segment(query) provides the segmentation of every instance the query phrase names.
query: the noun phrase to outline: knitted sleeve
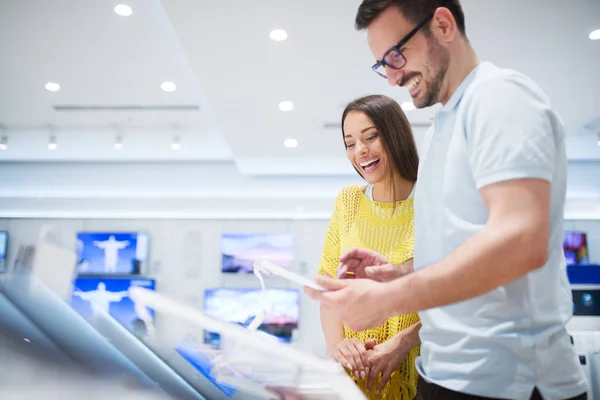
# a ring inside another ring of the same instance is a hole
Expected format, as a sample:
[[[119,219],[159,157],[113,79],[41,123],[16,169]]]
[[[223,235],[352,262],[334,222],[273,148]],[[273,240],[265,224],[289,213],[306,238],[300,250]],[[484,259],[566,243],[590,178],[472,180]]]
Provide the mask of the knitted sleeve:
[[[343,205],[344,201],[343,190],[337,196],[333,212],[329,222],[322,253],[318,275],[328,275],[335,278],[337,276],[336,272],[339,264],[340,250],[340,228],[343,216]]]

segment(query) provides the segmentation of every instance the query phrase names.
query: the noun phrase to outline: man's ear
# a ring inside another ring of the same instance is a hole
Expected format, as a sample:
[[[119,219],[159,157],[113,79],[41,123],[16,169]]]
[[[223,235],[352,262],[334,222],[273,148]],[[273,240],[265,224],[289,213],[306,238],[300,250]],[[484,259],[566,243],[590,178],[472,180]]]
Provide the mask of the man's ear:
[[[430,23],[430,27],[431,31],[437,35],[441,39],[445,42],[451,42],[455,37],[458,33],[458,27],[451,11],[444,7],[439,7],[436,11],[432,20]]]

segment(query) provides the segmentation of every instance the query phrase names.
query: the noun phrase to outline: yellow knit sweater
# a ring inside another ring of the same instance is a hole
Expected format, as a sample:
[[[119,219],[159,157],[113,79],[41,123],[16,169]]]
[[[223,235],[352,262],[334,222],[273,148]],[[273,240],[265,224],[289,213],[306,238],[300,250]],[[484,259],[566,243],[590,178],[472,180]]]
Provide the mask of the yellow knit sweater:
[[[376,202],[369,199],[357,184],[343,188],[337,198],[325,241],[319,274],[335,277],[341,253],[352,247],[360,247],[377,251],[393,263],[401,263],[413,257],[414,251],[414,211],[412,199],[391,203]],[[370,394],[366,389],[366,381],[355,378],[351,371],[350,374],[369,399],[378,399],[411,400],[415,398],[418,375],[415,365],[415,359],[419,353],[419,346],[411,350],[403,363],[392,375],[390,380],[378,396],[375,391],[379,382],[379,377]],[[379,327],[359,332],[354,332],[345,326],[344,331],[346,338],[357,338],[363,342],[371,338],[377,339],[377,343],[381,343],[389,339],[402,330],[418,322],[419,318],[417,313],[392,317]]]

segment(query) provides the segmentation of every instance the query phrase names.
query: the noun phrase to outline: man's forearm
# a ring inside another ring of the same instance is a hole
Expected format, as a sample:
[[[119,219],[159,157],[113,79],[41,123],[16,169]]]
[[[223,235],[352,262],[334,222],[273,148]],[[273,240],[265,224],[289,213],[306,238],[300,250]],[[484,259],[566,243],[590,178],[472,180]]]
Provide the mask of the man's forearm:
[[[445,258],[435,264],[385,284],[385,309],[389,312],[389,316],[410,313],[451,304],[482,295],[498,287],[521,277],[545,263],[547,252],[547,240],[545,249],[541,249],[535,230],[515,224],[498,224],[494,226],[487,226]]]

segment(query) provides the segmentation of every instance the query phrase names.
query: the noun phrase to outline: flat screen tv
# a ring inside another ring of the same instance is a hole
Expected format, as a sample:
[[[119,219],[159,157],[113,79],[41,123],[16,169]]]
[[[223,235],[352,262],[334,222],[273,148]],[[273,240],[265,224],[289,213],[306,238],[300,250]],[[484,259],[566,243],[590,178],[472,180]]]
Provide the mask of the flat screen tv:
[[[250,324],[261,309],[261,289],[222,288],[206,289],[204,299],[204,310],[206,314],[224,321],[233,322],[246,327]],[[263,322],[258,329],[276,338],[282,343],[290,343],[294,332],[298,327],[299,321],[300,295],[298,289],[267,288],[265,294],[266,309]],[[204,343],[218,347],[220,343],[220,335],[206,331]]]
[[[293,235],[288,233],[223,233],[221,238],[222,270],[223,273],[233,273],[244,274],[253,272],[253,263],[258,260],[265,260],[277,264],[286,268],[290,268],[292,264],[294,255],[294,244]]]
[[[78,250],[78,261],[77,270],[78,274],[88,275],[136,275],[141,273],[142,263],[148,258],[148,247],[149,237],[146,233],[134,232],[81,232],[77,234]]]
[[[583,232],[565,231],[563,238],[563,248],[566,260],[568,265],[578,265],[589,264],[589,258],[587,240],[587,234]]]
[[[6,260],[6,256],[8,243],[8,233],[5,231],[0,231],[0,260]]]
[[[141,287],[151,290],[155,290],[155,280],[147,278],[94,277],[78,277],[73,284],[73,290],[70,301],[71,307],[86,319],[91,320],[98,314],[108,314],[131,332],[140,337],[146,336],[146,334],[153,334],[154,310],[141,306],[136,306],[129,296],[129,288],[134,287]]]

